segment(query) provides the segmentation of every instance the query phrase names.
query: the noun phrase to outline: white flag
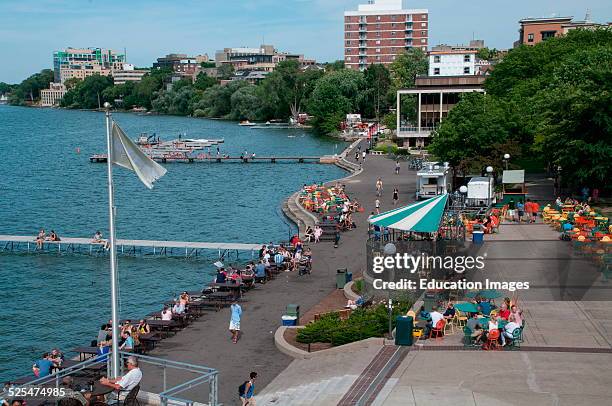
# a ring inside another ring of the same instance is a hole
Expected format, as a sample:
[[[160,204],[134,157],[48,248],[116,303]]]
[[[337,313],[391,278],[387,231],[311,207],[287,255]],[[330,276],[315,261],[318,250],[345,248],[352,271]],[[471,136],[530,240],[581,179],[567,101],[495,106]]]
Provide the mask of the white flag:
[[[124,132],[114,121],[112,127],[112,163],[113,163],[135,172],[140,180],[151,190],[153,187],[153,182],[162,177],[167,171],[167,170],[147,156]]]

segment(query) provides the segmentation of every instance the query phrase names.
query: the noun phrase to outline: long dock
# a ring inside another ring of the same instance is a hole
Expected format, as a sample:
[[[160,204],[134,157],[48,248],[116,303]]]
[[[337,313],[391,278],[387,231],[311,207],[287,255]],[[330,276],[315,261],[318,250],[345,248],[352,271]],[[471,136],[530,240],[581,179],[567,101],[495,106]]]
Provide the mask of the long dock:
[[[234,243],[188,242],[180,241],[146,240],[132,240],[118,239],[116,245],[118,254],[133,256],[170,256],[192,258],[206,258],[202,251],[217,251],[220,259],[232,252],[236,252],[236,258],[239,252],[250,252],[253,257],[255,252],[261,248],[262,244]],[[94,242],[89,238],[77,238],[61,237],[61,241],[44,241],[41,249],[37,248],[35,236],[0,235],[0,251],[33,253],[40,252],[46,252],[62,254],[69,253],[78,253],[98,256],[107,255],[108,251],[103,242]]]
[[[152,159],[159,162],[166,163],[174,162],[189,163],[270,163],[285,162],[308,163],[333,163],[332,156],[285,156],[281,157],[269,156],[242,157],[238,156],[214,157],[203,154],[195,156],[153,156]],[[96,154],[89,157],[91,163],[102,163],[107,162],[107,154]]]

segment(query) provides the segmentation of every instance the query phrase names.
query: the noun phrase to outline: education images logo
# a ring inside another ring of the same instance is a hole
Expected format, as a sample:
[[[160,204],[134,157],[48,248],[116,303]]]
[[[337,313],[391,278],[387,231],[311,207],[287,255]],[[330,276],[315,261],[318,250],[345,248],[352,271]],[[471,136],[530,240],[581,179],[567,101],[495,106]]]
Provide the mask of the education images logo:
[[[390,256],[373,256],[372,273],[379,274],[385,273],[395,275],[396,271],[408,272],[413,275],[417,272],[431,273],[435,271],[442,272],[454,271],[459,274],[463,274],[468,271],[483,271],[485,267],[485,256],[439,256],[423,253],[416,255],[405,253],[398,253]],[[529,281],[516,282],[512,281],[491,281],[485,278],[484,283],[480,281],[469,281],[465,278],[458,280],[441,280],[422,278],[415,280],[404,278],[397,280],[386,281],[380,278],[376,278],[371,282],[375,290],[411,290],[466,289],[470,290],[493,289],[500,289],[512,291],[525,289],[529,289]]]

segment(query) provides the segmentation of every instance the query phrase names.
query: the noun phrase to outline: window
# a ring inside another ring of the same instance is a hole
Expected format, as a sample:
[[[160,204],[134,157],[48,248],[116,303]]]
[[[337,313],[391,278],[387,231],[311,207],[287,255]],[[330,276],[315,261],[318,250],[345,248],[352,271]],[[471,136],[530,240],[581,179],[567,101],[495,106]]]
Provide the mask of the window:
[[[376,57],[376,60],[380,60],[380,56],[378,54]]]
[[[391,15],[391,20],[394,21],[395,21],[397,16],[395,15]]]
[[[441,59],[440,61],[441,57],[439,55],[435,55],[434,58],[434,63],[440,63]]]
[[[376,52],[379,53],[381,52],[381,49],[380,48],[376,48]]]
[[[381,43],[380,39],[379,41],[378,39],[376,42],[376,45],[380,45]]]
[[[464,74],[470,74],[470,67],[464,67]]]
[[[376,29],[380,29],[381,27],[381,26],[378,22],[376,25]]]
[[[423,14],[422,17],[422,19],[426,20],[428,16],[427,14]]]
[[[392,30],[391,35],[393,38],[396,34],[396,32],[394,31],[393,32]]]
[[[392,23],[391,26],[392,28],[396,28],[396,23]]]
[[[378,22],[379,21],[381,20],[381,16],[376,16]]]
[[[464,62],[470,62],[471,60],[471,55],[467,54],[469,55],[464,55]]]
[[[351,57],[349,56],[347,56],[346,59],[347,61],[351,61]]]
[[[346,43],[347,46],[350,46],[351,45],[351,41],[349,40],[347,40]]]
[[[531,33],[529,34],[528,35],[528,42],[533,42],[534,40],[534,35],[535,34]]]
[[[434,68],[434,75],[440,75],[440,68]]]
[[[421,23],[421,27],[425,28],[426,26],[427,28],[427,23],[423,23],[425,22]]]
[[[427,36],[427,31],[421,31],[421,35],[423,36]]]
[[[543,31],[541,32],[542,40],[544,40],[555,37],[556,31]]]
[[[427,42],[425,38],[422,38],[421,41],[421,43],[426,43]]]

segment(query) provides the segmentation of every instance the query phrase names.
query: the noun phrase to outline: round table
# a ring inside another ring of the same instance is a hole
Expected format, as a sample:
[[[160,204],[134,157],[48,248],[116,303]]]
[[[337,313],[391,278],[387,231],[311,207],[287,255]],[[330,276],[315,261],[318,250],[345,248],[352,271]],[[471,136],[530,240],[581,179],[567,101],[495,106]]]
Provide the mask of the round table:
[[[116,389],[110,386],[104,385],[99,381],[95,381],[93,386],[93,390],[91,392],[92,397],[103,396],[112,392]]]

